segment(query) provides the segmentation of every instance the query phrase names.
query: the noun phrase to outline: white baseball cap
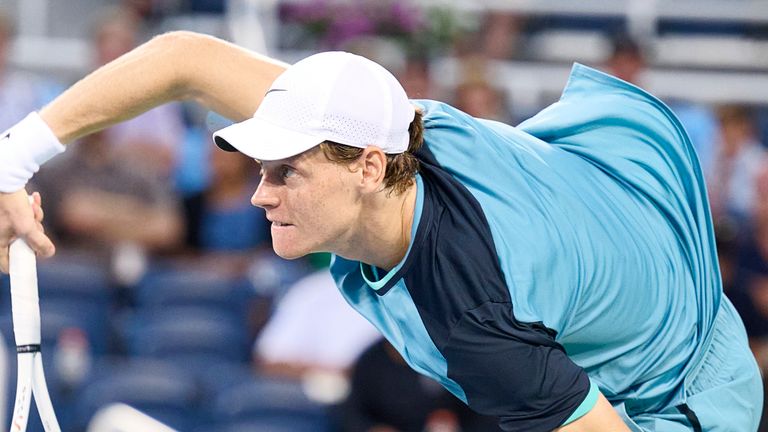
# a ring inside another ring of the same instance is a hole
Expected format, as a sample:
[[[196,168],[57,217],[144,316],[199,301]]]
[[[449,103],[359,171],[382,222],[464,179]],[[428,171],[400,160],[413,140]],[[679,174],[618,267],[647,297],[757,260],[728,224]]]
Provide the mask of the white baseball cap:
[[[310,56],[292,65],[274,81],[252,118],[219,130],[213,134],[214,141],[221,148],[228,151],[239,151],[254,159],[267,161],[285,159],[306,151],[327,140],[363,149],[369,145],[379,146],[385,153],[396,154],[406,151],[409,143],[409,125],[413,121],[415,110],[402,87],[393,75],[379,64],[360,56],[344,52],[325,52]]]

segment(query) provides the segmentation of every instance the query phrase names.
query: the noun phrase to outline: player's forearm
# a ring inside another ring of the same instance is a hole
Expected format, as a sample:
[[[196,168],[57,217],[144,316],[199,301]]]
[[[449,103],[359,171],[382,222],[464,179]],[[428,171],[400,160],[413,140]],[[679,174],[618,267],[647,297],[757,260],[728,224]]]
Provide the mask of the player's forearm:
[[[194,99],[207,107],[235,120],[244,119],[252,115],[270,84],[285,68],[284,64],[209,36],[188,32],[173,32],[159,36],[112,62],[100,68],[77,83],[41,111],[40,115],[64,144],[75,139],[137,115],[158,105],[177,100]]]
[[[96,239],[115,244],[128,241],[139,245],[151,251],[168,249],[179,245],[182,241],[184,224],[179,216],[168,211],[156,209],[141,209],[137,212],[134,208],[133,212],[120,214],[114,211],[111,218],[102,217],[98,223],[81,232]]]

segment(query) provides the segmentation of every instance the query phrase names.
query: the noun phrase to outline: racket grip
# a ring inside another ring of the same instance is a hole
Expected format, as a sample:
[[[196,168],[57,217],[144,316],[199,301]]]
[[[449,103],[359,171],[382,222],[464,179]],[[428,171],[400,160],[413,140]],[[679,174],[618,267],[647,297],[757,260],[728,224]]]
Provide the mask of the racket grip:
[[[17,347],[29,345],[39,345],[41,338],[40,313],[37,282],[36,257],[34,252],[23,239],[17,239],[10,245],[9,256],[9,270],[11,286],[11,292],[12,312],[15,338]]]

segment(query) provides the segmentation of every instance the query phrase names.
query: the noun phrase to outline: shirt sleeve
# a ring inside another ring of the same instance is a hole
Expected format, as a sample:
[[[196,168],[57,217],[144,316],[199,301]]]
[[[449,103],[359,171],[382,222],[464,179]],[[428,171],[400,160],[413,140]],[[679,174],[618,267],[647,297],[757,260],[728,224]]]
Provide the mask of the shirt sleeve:
[[[466,312],[453,328],[447,345],[443,351],[448,365],[448,376],[457,382],[465,392],[468,405],[480,413],[499,417],[502,431],[550,431],[578,418],[579,407],[588,399],[590,391],[590,381],[585,371],[570,360],[560,345],[555,342],[552,332],[540,323],[521,323],[514,318],[511,304],[490,302]]]
[[[588,393],[586,397],[579,406],[563,424],[564,426],[573,422],[577,420],[587,414],[594,407],[598,400],[599,390],[596,384],[590,379],[590,388]]]

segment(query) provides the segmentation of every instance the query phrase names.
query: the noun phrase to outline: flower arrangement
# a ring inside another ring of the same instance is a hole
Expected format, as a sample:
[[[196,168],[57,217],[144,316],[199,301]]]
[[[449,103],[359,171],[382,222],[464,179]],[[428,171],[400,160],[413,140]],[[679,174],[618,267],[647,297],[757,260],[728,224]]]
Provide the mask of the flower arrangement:
[[[447,48],[458,33],[458,25],[451,12],[446,9],[417,7],[412,1],[398,0],[361,0],[355,1],[309,0],[302,3],[282,4],[280,11],[280,16],[283,23],[295,26],[301,35],[299,44],[310,44],[317,48],[328,49],[339,49],[349,42],[362,37],[382,37],[396,42],[405,50],[410,53],[416,52],[434,54]]]

